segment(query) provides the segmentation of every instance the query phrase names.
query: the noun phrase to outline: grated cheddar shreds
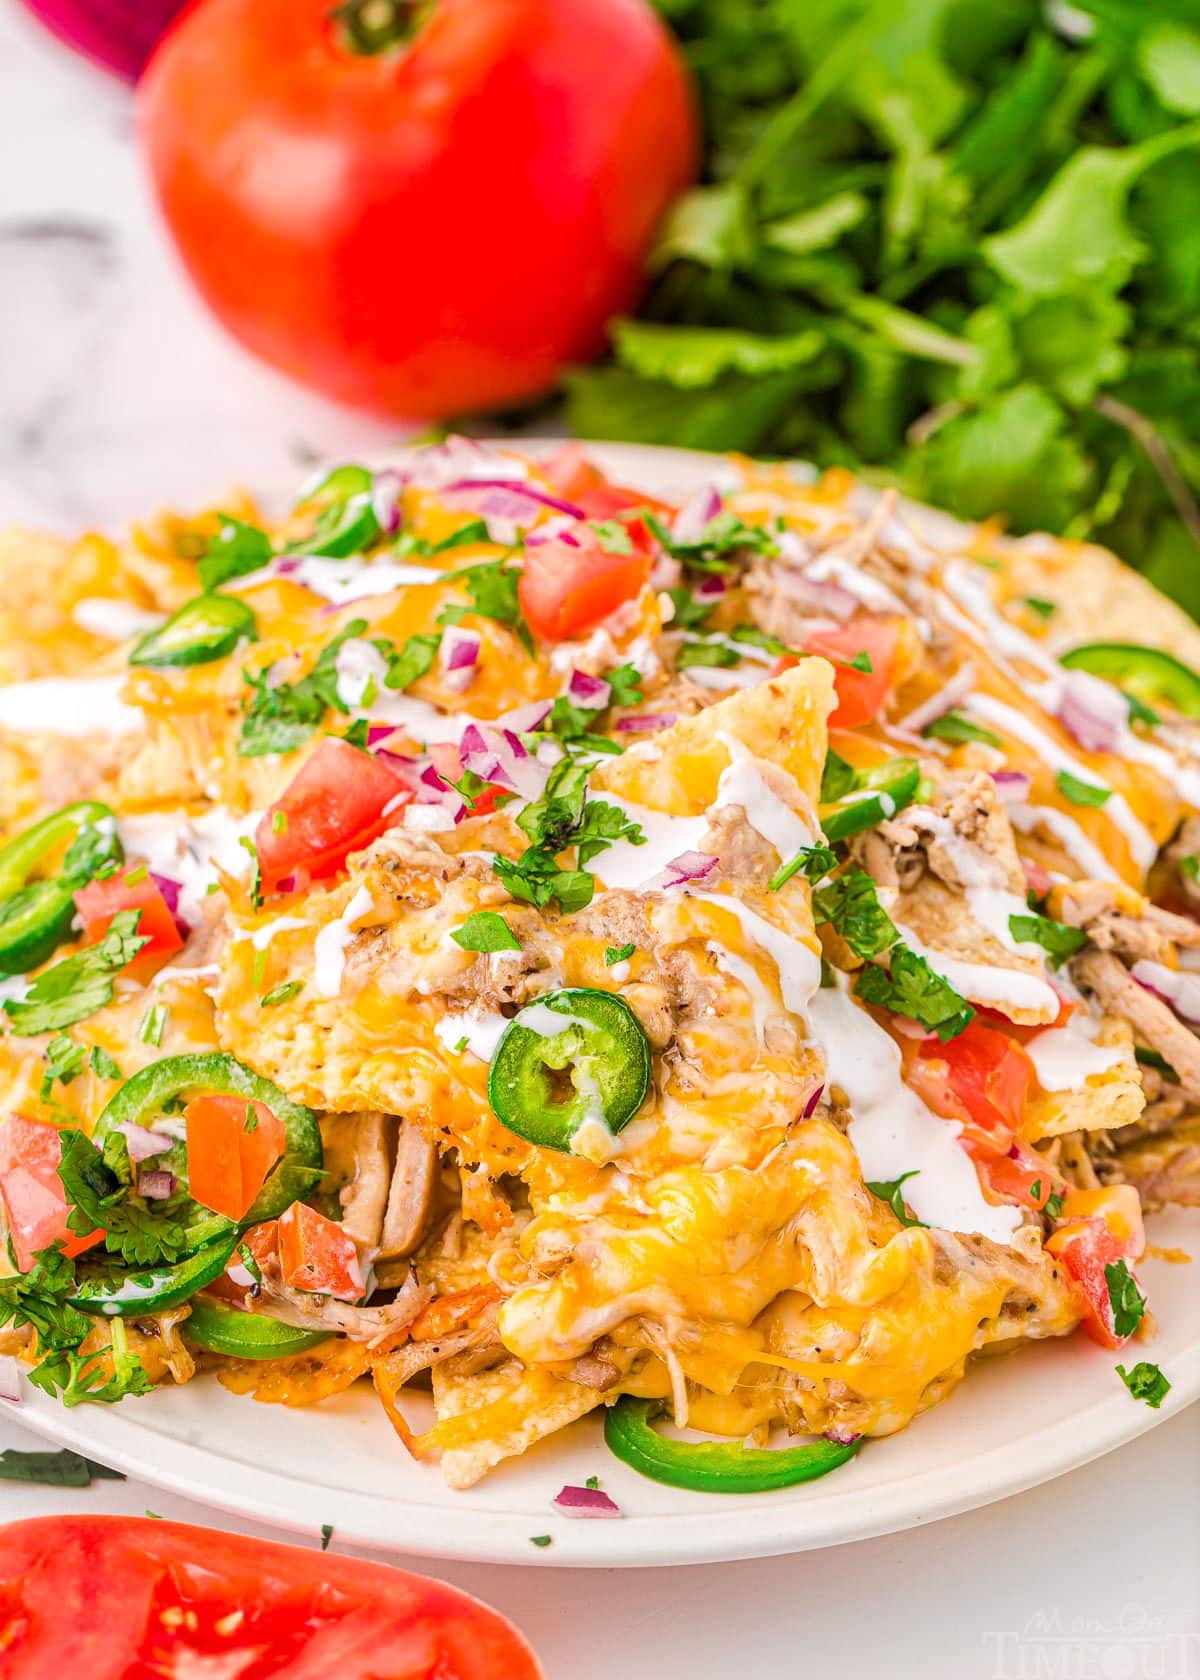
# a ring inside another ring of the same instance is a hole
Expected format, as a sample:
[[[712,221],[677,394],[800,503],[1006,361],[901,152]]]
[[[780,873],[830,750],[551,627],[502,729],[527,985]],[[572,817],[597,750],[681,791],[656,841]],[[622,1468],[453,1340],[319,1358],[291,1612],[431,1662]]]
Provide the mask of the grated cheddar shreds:
[[[1200,944],[1200,632],[1111,556],[1086,546],[960,526],[832,473],[814,484],[739,460],[687,497],[609,483],[572,445],[538,460],[453,439],[380,471],[340,468],[272,528],[248,504],[148,527],[124,547],[8,533],[0,544],[0,1083],[0,1201],[13,1264],[0,1283],[0,1320],[42,1384],[73,1405],[216,1369],[234,1391],[296,1406],[370,1379],[403,1444],[459,1488],[622,1395],[662,1404],[682,1424],[735,1438],[783,1427],[840,1440],[891,1434],[953,1390],[980,1349],[1085,1329],[1118,1347],[1142,1320],[1140,1195],[1195,1203],[1200,1074],[1191,954]],[[422,1434],[409,1425],[404,1391],[430,1371],[436,1421]]]

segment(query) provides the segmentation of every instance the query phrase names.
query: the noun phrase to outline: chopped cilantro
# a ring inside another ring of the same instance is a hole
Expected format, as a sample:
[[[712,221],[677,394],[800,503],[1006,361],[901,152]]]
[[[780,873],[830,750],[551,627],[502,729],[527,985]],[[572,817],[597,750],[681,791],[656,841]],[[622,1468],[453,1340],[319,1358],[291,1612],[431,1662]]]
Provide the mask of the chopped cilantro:
[[[584,1485],[589,1489],[594,1490],[599,1490],[601,1485],[599,1476],[588,1476]]]
[[[951,710],[924,727],[922,734],[927,737],[932,737],[952,742],[978,742],[998,748],[1003,747],[1000,738],[991,731],[973,722],[958,711]]]
[[[1200,857],[1193,854],[1182,856],[1178,861],[1178,868],[1181,875],[1192,881],[1200,880]]]
[[[824,765],[820,793],[821,804],[833,803],[855,789],[858,784],[858,774],[852,765],[833,750],[829,748]]]
[[[536,846],[531,846],[515,861],[497,855],[493,860],[493,870],[511,896],[543,908],[553,901],[566,913],[577,911],[591,902],[595,888],[594,877],[585,869],[565,870],[560,868],[553,856]]]
[[[633,942],[618,947],[608,946],[605,952],[605,964],[610,967],[627,960],[635,954],[637,947]]]
[[[913,1218],[907,1211],[902,1192],[902,1186],[910,1179],[919,1175],[919,1169],[913,1169],[890,1181],[864,1181],[867,1189],[879,1199],[887,1203],[903,1226],[925,1228],[924,1222]]]
[[[728,631],[729,640],[746,645],[753,646],[778,656],[791,653],[795,651],[777,637],[750,624],[739,624]]]
[[[1063,1197],[1061,1193],[1054,1193],[1047,1198],[1042,1209],[1043,1214],[1049,1219],[1056,1220],[1061,1216],[1063,1205]]]
[[[521,950],[521,944],[502,916],[493,911],[479,911],[471,914],[462,925],[451,933],[451,938],[465,951],[484,953],[503,951]]]
[[[441,643],[441,632],[410,634],[399,650],[384,638],[374,639],[373,645],[384,657],[388,666],[384,681],[385,687],[393,691],[405,690],[431,669]]]
[[[691,571],[726,573],[736,571],[740,558],[755,554],[773,557],[779,553],[778,544],[770,532],[758,526],[748,525],[730,511],[720,511],[705,527],[699,537],[686,542],[677,540],[654,513],[647,512],[644,516],[645,522],[665,550]]]
[[[724,640],[714,639],[689,638],[678,650],[676,661],[677,671],[695,667],[718,668],[730,668],[738,666],[743,660],[736,647]]]
[[[462,583],[471,600],[469,606],[449,605],[438,612],[438,622],[444,625],[457,624],[469,613],[495,620],[511,629],[532,657],[534,650],[533,639],[521,613],[518,597],[519,569],[502,561],[480,563],[448,574],[448,578]]]
[[[868,873],[852,866],[813,893],[813,912],[816,923],[828,922],[856,955],[866,959],[875,957],[894,945],[899,936],[898,929],[880,903],[875,882]]]
[[[288,821],[287,812],[281,809],[276,809],[271,812],[271,832],[278,835],[286,834]]]
[[[65,1129],[60,1133],[61,1155],[57,1171],[68,1201],[68,1227],[80,1237],[103,1228],[107,1251],[118,1254],[127,1265],[142,1266],[179,1260],[187,1249],[188,1236],[184,1225],[160,1203],[154,1213],[133,1198],[98,1147],[80,1131]]]
[[[1146,1301],[1124,1259],[1105,1265],[1105,1276],[1113,1317],[1113,1328],[1116,1335],[1123,1338],[1129,1336],[1136,1330],[1144,1315]]]
[[[768,883],[768,891],[778,892],[785,883],[798,873],[803,872],[807,879],[813,882],[818,881],[835,867],[837,862],[836,854],[822,843],[802,848],[773,875]]]
[[[96,1479],[125,1480],[124,1474],[91,1460],[69,1449],[57,1451],[26,1451],[8,1449],[0,1453],[0,1480],[4,1480],[70,1488],[86,1488]]]
[[[603,521],[591,520],[588,524],[604,552],[620,556],[633,555],[633,541],[627,525],[615,520]]]
[[[43,1054],[47,1067],[41,1082],[41,1095],[44,1100],[49,1098],[52,1086],[56,1080],[65,1086],[71,1083],[83,1070],[87,1053],[85,1047],[75,1043],[66,1033],[59,1033],[46,1044]]]
[[[666,592],[673,604],[674,610],[671,622],[673,626],[682,629],[697,629],[704,625],[711,616],[717,603],[715,599],[702,600],[690,590],[684,587],[673,587]]]
[[[138,1029],[138,1037],[140,1041],[158,1047],[161,1043],[168,1014],[167,1006],[160,1003],[151,1006],[144,1015]]]
[[[68,1408],[84,1402],[111,1404],[130,1396],[150,1392],[153,1385],[139,1358],[129,1350],[126,1326],[120,1316],[109,1320],[111,1345],[84,1352],[75,1349],[57,1350],[44,1358],[30,1374],[30,1381],[45,1392],[55,1396]]]
[[[1044,620],[1048,620],[1058,610],[1055,602],[1031,595],[1026,595],[1021,598],[1026,606]]]
[[[323,1523],[320,1530],[321,1536],[321,1551],[327,1551],[334,1532],[334,1525],[327,1523]]]
[[[249,890],[252,907],[256,911],[261,909],[264,901],[263,897],[261,865],[257,850],[253,841],[247,836],[240,836],[238,841],[239,847],[247,852],[251,860],[251,867],[249,881]]]
[[[111,1080],[118,1080],[122,1077],[120,1067],[111,1056],[99,1046],[93,1046],[90,1051],[89,1064],[92,1072],[102,1079]]]
[[[238,742],[239,755],[249,757],[291,752],[304,743],[320,725],[329,709],[348,715],[349,709],[338,694],[337,653],[346,641],[360,636],[368,628],[366,619],[354,619],[321,651],[309,674],[295,683],[270,683],[267,671],[242,674],[252,693],[245,709]]]
[[[530,1536],[530,1543],[536,1547],[541,1548],[545,1548],[550,1546],[553,1538],[547,1534],[546,1535]]]
[[[18,1036],[33,1036],[60,1030],[90,1016],[113,1000],[113,976],[127,965],[149,940],[136,934],[140,910],[118,911],[101,941],[47,969],[34,980],[24,1001],[9,999],[2,1005],[10,1020],[12,1032]]]
[[[848,661],[837,660],[833,662],[844,668],[857,671],[867,674],[873,674],[873,667],[869,653],[864,649]]]
[[[304,982],[294,979],[282,983],[263,995],[260,1000],[260,1007],[269,1008],[284,1004],[299,994],[304,988]]]
[[[1051,965],[1055,970],[1087,943],[1087,934],[1081,929],[1064,924],[1042,915],[1033,914],[1029,915],[1014,914],[1009,916],[1009,927],[1012,938],[1019,942],[1037,943],[1047,952]]]
[[[1128,1371],[1119,1364],[1116,1369],[1130,1393],[1136,1399],[1142,1400],[1153,1409],[1159,1408],[1172,1386],[1159,1367],[1151,1362],[1141,1361]]]
[[[642,674],[632,663],[625,663],[602,672],[603,679],[609,683],[611,691],[609,706],[623,707],[639,703],[644,699]]]
[[[447,536],[435,542],[407,530],[402,532],[393,545],[393,552],[400,556],[432,557],[458,547],[488,542],[490,538],[486,521],[481,518],[475,518],[465,523]],[[429,581],[437,581],[437,575],[431,572]]]
[[[856,984],[857,995],[865,1002],[889,1009],[935,1031],[942,1042],[948,1042],[962,1032],[974,1017],[975,1011],[944,977],[936,973],[925,959],[900,942],[891,949],[890,971],[872,963],[862,971]]]
[[[1061,793],[1073,804],[1088,807],[1102,807],[1111,796],[1112,789],[1084,781],[1061,769],[1056,775],[1056,783]]]
[[[345,730],[340,738],[359,750],[365,751],[368,747],[370,736],[370,727],[368,719],[364,716],[358,718]]]

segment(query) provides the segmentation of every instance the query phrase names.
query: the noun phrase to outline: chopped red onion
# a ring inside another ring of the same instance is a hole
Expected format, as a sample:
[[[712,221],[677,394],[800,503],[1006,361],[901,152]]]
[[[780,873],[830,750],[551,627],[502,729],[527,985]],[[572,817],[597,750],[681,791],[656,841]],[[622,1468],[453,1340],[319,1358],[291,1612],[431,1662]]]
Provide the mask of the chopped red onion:
[[[500,498],[496,501],[495,512],[516,519],[527,517],[536,518],[542,507],[576,520],[584,519],[585,513],[581,507],[530,482],[523,481],[518,483],[504,478],[473,478],[447,486],[445,493],[448,497],[462,493],[482,491],[498,491]],[[480,511],[488,512],[486,497]]]
[[[24,0],[30,11],[66,44],[131,83],[136,81],[157,43],[183,5],[185,0]]]
[[[802,1118],[807,1119],[813,1115],[823,1096],[825,1088],[824,1084],[819,1084],[807,1101],[802,1112]]]
[[[604,710],[610,705],[612,691],[611,683],[575,667],[572,672],[567,691],[568,698],[578,706],[585,709]]]
[[[463,733],[459,749],[463,768],[487,781],[495,781],[514,790],[524,798],[531,799],[539,797],[545,785],[547,771],[528,753],[516,732],[471,722]]]
[[[119,1131],[125,1139],[131,1163],[137,1164],[159,1155],[172,1148],[174,1141],[169,1135],[149,1129],[132,1121],[118,1121],[115,1129]]]
[[[1133,979],[1146,989],[1166,1002],[1176,1014],[1188,1022],[1200,1023],[1200,974],[1180,972],[1164,964],[1146,959],[1139,959],[1130,970]]]
[[[178,910],[179,901],[182,885],[179,881],[153,871],[148,871],[150,879],[154,882],[172,914]]]
[[[1002,801],[1007,804],[1023,804],[1028,800],[1032,787],[1031,777],[1024,772],[1004,770],[991,772],[992,779]]]
[[[0,1399],[18,1405],[22,1403],[20,1384],[20,1366],[16,1358],[10,1355],[0,1356]]]
[[[1128,702],[1113,685],[1084,671],[1070,669],[1064,675],[1056,706],[1058,719],[1067,731],[1085,751],[1115,751],[1119,747],[1129,714]]]
[[[780,592],[803,610],[827,615],[838,623],[844,623],[849,620],[860,605],[859,597],[839,585],[809,577],[801,572],[781,571],[776,574]]]
[[[397,733],[397,726],[390,723],[385,724],[369,724],[368,728],[367,741],[368,748],[373,748],[388,737]]]
[[[146,1199],[166,1199],[174,1192],[176,1185],[176,1178],[171,1172],[163,1170],[141,1171],[138,1177],[137,1184],[138,1193]]]
[[[581,539],[573,528],[577,521],[565,518],[556,518],[529,532],[526,541],[526,547],[535,547],[553,540],[574,548],[582,547]]]
[[[611,1497],[601,1489],[567,1484],[563,1487],[553,1500],[555,1507],[564,1515],[583,1518],[616,1518],[622,1515],[621,1509]]]
[[[727,591],[726,581],[720,576],[710,574],[702,579],[693,591],[695,598],[701,601],[714,601],[724,595]]]
[[[824,1432],[824,1438],[836,1444],[845,1445],[850,1445],[861,1438],[861,1432],[850,1431],[836,1426]]]
[[[902,720],[901,726],[917,733],[956,707],[970,696],[975,686],[975,671],[972,664],[967,663],[952,675],[940,690],[916,708]]]
[[[499,726],[521,733],[531,733],[539,729],[553,708],[553,700],[539,700],[526,703],[502,715],[497,721]]]
[[[525,463],[515,458],[494,454],[477,441],[459,434],[452,434],[440,444],[426,448],[417,454],[409,471],[409,481],[421,489],[438,490],[472,481],[522,480],[528,475]]]
[[[676,720],[677,714],[648,714],[629,714],[618,719],[615,726],[618,731],[629,732],[648,732],[671,726]]]
[[[704,879],[718,864],[718,857],[692,850],[683,853],[668,862],[663,872],[648,885],[661,887],[671,887]]]
[[[298,557],[283,557],[274,562],[274,571],[277,576],[290,576],[300,570],[303,561]]]
[[[395,468],[386,468],[374,474],[371,493],[371,504],[377,522],[383,535],[394,535],[401,523],[401,498],[408,476]]]
[[[449,625],[443,634],[439,656],[446,685],[459,692],[464,692],[474,679],[476,665],[481,648],[481,637],[475,632]]]
[[[696,492],[687,499],[677,513],[672,523],[671,534],[678,544],[687,545],[701,541],[708,527],[722,510],[722,499],[715,487],[709,486]]]

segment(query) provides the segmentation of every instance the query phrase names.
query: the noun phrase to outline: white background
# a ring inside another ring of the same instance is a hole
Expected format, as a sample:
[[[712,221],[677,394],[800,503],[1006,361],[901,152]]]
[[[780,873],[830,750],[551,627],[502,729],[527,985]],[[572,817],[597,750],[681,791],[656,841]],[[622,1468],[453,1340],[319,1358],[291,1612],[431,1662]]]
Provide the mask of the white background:
[[[673,1570],[569,1572],[411,1562],[495,1602],[526,1629],[554,1680],[721,1680],[738,1675],[783,1680],[810,1674],[931,1680],[1200,1680],[1200,1435],[1195,1407],[1119,1452],[1031,1493],[978,1512],[900,1535],[787,1559]],[[203,317],[155,230],[132,144],[132,109],[125,90],[50,42],[11,0],[0,0],[0,523],[23,520],[71,530],[87,522],[112,524],[168,498],[210,500],[236,482],[279,482],[313,456],[385,445],[396,430],[339,413],[249,362]],[[87,1509],[205,1520],[202,1508],[138,1484],[102,1482],[85,1494],[0,1483],[0,1519]],[[7,1409],[0,1419],[0,1446],[38,1446]]]

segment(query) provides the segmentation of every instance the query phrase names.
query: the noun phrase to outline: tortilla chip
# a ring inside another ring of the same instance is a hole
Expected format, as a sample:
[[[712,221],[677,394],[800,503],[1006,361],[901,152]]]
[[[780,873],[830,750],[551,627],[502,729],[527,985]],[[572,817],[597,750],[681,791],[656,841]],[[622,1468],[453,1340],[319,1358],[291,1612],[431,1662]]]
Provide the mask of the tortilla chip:
[[[432,1377],[437,1424],[414,1442],[416,1451],[441,1450],[441,1470],[447,1485],[456,1490],[472,1486],[500,1461],[524,1453],[531,1445],[595,1409],[603,1399],[601,1392],[566,1380],[538,1367],[527,1367],[514,1360],[484,1372],[459,1376],[451,1365],[435,1368]]]
[[[1145,1104],[1139,1068],[1133,1053],[1133,1035],[1128,1023],[1116,1017],[1105,1016],[1093,1040],[1101,1047],[1120,1047],[1125,1053],[1121,1061],[1099,1073],[1089,1076],[1083,1089],[1037,1093],[1028,1101],[1023,1135],[1030,1142],[1070,1132],[1112,1130],[1136,1121]]]

